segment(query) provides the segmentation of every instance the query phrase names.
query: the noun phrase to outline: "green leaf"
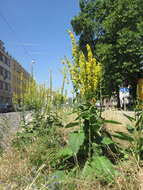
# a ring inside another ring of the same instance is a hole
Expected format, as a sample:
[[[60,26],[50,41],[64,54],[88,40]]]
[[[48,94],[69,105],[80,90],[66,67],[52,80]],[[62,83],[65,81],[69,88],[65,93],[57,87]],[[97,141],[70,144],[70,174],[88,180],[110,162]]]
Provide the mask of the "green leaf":
[[[90,115],[89,111],[84,111],[86,112],[82,112],[76,119],[85,119],[89,120],[90,119]]]
[[[82,173],[84,177],[88,176],[97,175],[97,177],[102,178],[102,180],[108,181],[109,182],[113,181],[115,176],[117,173],[113,166],[113,165],[109,159],[103,156],[94,156],[91,161],[87,161],[85,165]]]
[[[128,120],[132,122],[132,121],[136,121],[134,120],[136,119],[126,114],[122,114],[127,118],[128,118]]]
[[[113,136],[113,137],[123,140],[131,142],[134,141],[134,138],[127,134],[128,133],[120,132],[116,131],[116,134],[111,136]]]
[[[104,137],[102,141],[103,144],[108,145],[113,143],[112,139],[108,137]]]
[[[83,144],[84,140],[84,133],[82,132],[78,133],[71,133],[69,136],[69,140],[68,145],[70,149],[71,149],[74,154],[78,154],[77,153],[81,145]]]
[[[91,168],[90,163],[90,162],[91,161],[87,160],[82,171],[82,174],[84,177],[92,175],[93,172],[93,168]]]
[[[19,133],[18,135],[19,137],[23,137],[27,138],[30,137],[34,137],[34,133]]]
[[[97,155],[102,155],[103,153],[102,149],[100,145],[96,143],[92,143],[93,155],[99,156]]]
[[[104,120],[105,123],[117,124],[121,125],[122,123],[119,122],[114,120]]]
[[[128,132],[133,133],[135,129],[132,125],[128,124],[127,123],[127,128]]]
[[[69,147],[66,147],[64,148],[58,152],[58,156],[61,157],[72,156],[73,152],[72,151]]]
[[[143,144],[143,137],[140,137],[139,139],[141,144]]]
[[[68,123],[65,127],[65,128],[69,128],[77,126],[79,126],[79,122],[70,122],[72,123]]]

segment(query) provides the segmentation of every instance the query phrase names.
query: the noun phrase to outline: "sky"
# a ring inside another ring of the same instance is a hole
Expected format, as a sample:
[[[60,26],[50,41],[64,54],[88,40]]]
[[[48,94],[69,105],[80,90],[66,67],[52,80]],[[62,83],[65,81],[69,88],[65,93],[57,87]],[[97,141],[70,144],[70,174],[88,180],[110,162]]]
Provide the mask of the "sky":
[[[31,63],[33,59],[36,62],[33,64],[34,76],[38,84],[45,83],[48,87],[49,81],[49,71],[52,70],[53,82],[53,87],[56,89],[61,87],[62,83],[62,75],[60,71],[62,66],[61,60],[65,55],[71,59],[71,47],[70,40],[68,35],[67,30],[72,30],[70,22],[73,16],[77,15],[79,11],[78,0],[0,0],[0,38],[5,44],[6,49],[27,71],[31,72]],[[71,90],[71,85],[69,85],[68,90],[69,95]]]

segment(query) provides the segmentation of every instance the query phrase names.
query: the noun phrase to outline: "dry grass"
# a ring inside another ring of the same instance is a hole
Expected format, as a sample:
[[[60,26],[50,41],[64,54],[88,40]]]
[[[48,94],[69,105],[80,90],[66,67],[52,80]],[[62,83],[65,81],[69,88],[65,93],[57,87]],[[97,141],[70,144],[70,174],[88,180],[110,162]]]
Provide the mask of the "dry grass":
[[[13,184],[13,185],[18,182],[19,184],[23,178],[23,176],[28,176],[30,172],[28,166],[28,158],[25,156],[22,160],[20,153],[14,149],[14,150],[11,148],[9,148],[3,155],[0,159],[0,180],[1,184]]]
[[[106,124],[106,126],[109,130],[114,131],[118,130],[119,131],[126,131],[125,127],[126,127],[127,124],[131,124],[131,123],[124,115],[124,114],[128,115],[132,117],[134,117],[134,114],[136,113],[129,111],[131,112],[127,111],[117,111],[107,110],[102,113],[102,117],[108,120],[112,120],[117,121],[123,124],[119,125],[115,124]]]

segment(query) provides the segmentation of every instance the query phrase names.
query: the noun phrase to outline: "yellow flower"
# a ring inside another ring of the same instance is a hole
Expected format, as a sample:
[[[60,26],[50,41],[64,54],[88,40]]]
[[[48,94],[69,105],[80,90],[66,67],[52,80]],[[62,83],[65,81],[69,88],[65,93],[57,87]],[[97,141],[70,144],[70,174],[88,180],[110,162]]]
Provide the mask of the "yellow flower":
[[[92,93],[93,95],[96,92],[98,84],[100,80],[101,74],[101,66],[93,56],[92,51],[89,45],[88,44],[86,45],[87,51],[87,59],[84,55],[83,52],[79,52],[78,48],[75,42],[73,34],[70,31],[68,32],[71,40],[72,48],[72,63],[70,63],[67,59],[66,63],[69,70],[70,76],[74,87],[76,92],[78,91],[83,96],[88,96]]]

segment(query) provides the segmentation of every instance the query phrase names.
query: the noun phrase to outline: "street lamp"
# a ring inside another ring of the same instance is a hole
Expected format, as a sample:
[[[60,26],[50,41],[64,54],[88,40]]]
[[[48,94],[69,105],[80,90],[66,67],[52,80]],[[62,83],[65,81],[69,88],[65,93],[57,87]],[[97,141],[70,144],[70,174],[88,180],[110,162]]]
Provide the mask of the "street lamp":
[[[35,63],[34,59],[33,61],[32,59],[31,66],[31,73],[33,79],[33,66]]]

